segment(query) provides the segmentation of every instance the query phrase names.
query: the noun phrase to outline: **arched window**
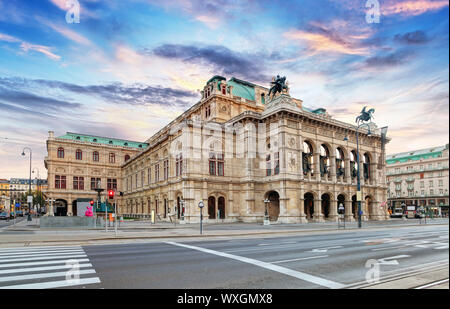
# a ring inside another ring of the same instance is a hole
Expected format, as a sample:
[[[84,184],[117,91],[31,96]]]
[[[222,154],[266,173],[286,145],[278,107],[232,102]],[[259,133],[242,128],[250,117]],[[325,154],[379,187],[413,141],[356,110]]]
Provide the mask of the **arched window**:
[[[365,153],[363,157],[363,174],[364,179],[369,179],[370,177],[370,157],[368,153]]]
[[[64,158],[64,148],[60,147],[59,149],[58,147],[57,156],[59,158]]]
[[[304,175],[307,175],[308,172],[312,172],[313,154],[313,150],[312,146],[309,142],[305,141],[303,144],[303,151],[302,155],[303,163],[303,169]]]
[[[93,161],[94,161],[98,162],[99,160],[99,153],[96,151],[94,151],[93,154]]]
[[[328,148],[325,144],[322,144],[320,148],[320,170],[321,176],[325,176],[323,175],[328,174],[330,164],[329,159],[330,155]]]
[[[129,160],[130,158],[130,156],[128,154],[124,156],[126,157],[124,158],[125,162]]]
[[[261,103],[264,104],[265,104],[265,95],[263,92],[261,95]]]
[[[76,160],[82,160],[82,150],[78,149],[76,151]]]
[[[357,176],[357,171],[358,167],[357,162],[357,154],[355,150],[352,150],[350,153],[350,169],[352,178],[358,177]]]
[[[341,176],[345,176],[345,164],[344,159],[345,159],[343,150],[339,147],[337,148],[336,149],[336,173],[338,177]]]

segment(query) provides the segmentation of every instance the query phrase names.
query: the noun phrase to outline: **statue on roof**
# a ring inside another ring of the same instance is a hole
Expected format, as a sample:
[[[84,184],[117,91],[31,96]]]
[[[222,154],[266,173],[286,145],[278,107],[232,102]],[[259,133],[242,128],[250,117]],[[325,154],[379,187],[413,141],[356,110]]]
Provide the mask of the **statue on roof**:
[[[277,92],[282,93],[283,90],[288,90],[288,86],[286,84],[286,77],[280,77],[278,74],[276,78],[273,78],[273,80],[271,83],[272,85],[269,91],[269,98],[273,92],[272,98],[274,97]]]
[[[359,116],[357,117],[356,118],[356,122],[359,126],[360,121],[361,122],[367,121],[368,122],[372,120],[375,109],[372,108],[367,111],[366,110],[367,106],[365,106],[362,110]]]

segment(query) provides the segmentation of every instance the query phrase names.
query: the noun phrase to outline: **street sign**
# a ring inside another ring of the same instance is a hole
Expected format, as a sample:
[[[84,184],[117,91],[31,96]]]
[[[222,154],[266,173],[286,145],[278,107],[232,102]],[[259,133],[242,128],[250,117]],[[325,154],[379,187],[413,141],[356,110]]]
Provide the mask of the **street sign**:
[[[362,196],[361,191],[357,191],[356,200],[358,201],[362,201]]]
[[[27,203],[32,203],[33,201],[33,196],[29,195],[27,197]]]

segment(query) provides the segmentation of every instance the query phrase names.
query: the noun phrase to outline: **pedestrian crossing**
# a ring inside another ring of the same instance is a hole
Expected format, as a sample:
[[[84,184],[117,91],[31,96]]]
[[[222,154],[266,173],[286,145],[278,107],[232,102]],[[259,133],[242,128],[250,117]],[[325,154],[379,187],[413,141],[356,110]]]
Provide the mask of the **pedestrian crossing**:
[[[81,246],[51,246],[53,247],[4,248],[0,248],[0,289],[42,289],[66,287],[83,286],[90,284],[101,283],[100,279],[96,276],[96,272],[89,260],[87,254]]]

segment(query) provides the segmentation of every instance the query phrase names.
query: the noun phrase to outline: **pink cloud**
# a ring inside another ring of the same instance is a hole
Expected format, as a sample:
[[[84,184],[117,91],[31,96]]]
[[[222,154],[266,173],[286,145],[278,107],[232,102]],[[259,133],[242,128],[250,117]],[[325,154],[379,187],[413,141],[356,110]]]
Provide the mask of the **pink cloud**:
[[[416,16],[425,13],[429,11],[435,11],[443,8],[448,7],[449,3],[447,0],[440,0],[436,1],[426,0],[420,0],[396,1],[391,0],[380,5],[380,8],[383,15],[389,15],[398,14],[406,16]]]
[[[0,41],[4,41],[14,43],[20,43],[20,48],[22,51],[27,52],[31,50],[34,51],[41,53],[45,55],[49,58],[53,60],[60,60],[60,56],[55,54],[51,51],[51,47],[40,45],[32,44],[15,37],[8,35],[0,33]]]

